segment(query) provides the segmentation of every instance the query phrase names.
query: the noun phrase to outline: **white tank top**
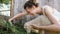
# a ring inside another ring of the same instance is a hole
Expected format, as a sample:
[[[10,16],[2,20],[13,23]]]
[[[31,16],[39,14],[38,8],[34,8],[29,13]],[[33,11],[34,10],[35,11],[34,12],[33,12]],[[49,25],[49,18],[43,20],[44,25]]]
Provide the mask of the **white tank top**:
[[[55,9],[53,9],[54,11],[53,15],[60,21],[60,12]],[[47,6],[43,6],[43,13],[45,16],[44,9],[44,8],[49,7],[51,6],[45,5]],[[60,24],[60,23],[59,22],[59,24]]]
[[[53,13],[56,18],[60,21],[60,12],[55,9],[54,8],[54,13]]]

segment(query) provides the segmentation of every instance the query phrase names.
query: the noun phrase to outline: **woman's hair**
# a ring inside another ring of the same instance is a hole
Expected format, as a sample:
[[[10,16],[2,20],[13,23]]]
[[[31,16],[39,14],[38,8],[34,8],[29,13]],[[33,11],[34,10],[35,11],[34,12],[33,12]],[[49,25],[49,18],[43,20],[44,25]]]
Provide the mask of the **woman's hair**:
[[[30,0],[28,1],[24,4],[24,8],[25,10],[28,6],[28,8],[32,8],[32,6],[34,6],[38,7],[38,2],[37,4],[34,0]]]
[[[28,0],[35,3],[36,3],[36,0]]]

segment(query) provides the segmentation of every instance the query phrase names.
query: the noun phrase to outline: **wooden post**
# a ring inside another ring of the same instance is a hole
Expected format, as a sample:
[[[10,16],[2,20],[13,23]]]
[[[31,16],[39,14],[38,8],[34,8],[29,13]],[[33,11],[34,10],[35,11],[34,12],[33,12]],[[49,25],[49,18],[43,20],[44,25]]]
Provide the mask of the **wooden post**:
[[[11,4],[10,15],[12,18],[14,15],[14,0],[11,0]]]

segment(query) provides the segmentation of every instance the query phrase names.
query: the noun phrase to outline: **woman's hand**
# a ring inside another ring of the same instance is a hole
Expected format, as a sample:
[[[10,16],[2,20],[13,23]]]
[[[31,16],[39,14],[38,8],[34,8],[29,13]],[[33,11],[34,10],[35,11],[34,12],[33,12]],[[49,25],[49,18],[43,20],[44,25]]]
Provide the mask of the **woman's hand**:
[[[12,25],[13,19],[11,19],[13,18],[9,19],[9,21],[12,27]]]
[[[35,25],[31,25],[32,28],[35,29],[39,30],[40,29],[39,26]]]
[[[10,20],[9,18],[9,22],[12,22],[13,21],[12,17]]]

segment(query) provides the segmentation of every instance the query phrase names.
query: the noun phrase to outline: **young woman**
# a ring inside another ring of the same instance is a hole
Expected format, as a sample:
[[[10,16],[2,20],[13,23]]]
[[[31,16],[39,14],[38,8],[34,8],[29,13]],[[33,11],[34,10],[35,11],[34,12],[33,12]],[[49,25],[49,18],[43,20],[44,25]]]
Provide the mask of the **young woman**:
[[[10,19],[9,20],[10,23],[13,20],[19,17],[30,14],[34,16],[35,14],[42,14],[43,15],[43,10],[48,19],[49,18],[50,21],[51,21],[51,23],[54,23],[52,25],[49,25],[49,26],[36,26],[36,25],[33,25],[33,21],[35,22],[37,21],[38,22],[40,20],[39,18],[36,20],[37,19],[30,21],[24,25],[25,27],[24,28],[27,28],[28,27],[28,28],[31,28],[29,26],[31,26],[34,27],[35,29],[45,29],[45,30],[51,30],[51,31],[60,31],[60,19],[59,19],[60,13],[58,11],[56,11],[57,10],[49,6],[43,6],[44,8],[41,7],[41,6],[38,5],[39,4],[32,1],[28,1],[24,4],[24,8],[26,10],[26,12],[20,13]],[[58,16],[57,15],[58,15]],[[37,20],[38,20],[38,21]]]

